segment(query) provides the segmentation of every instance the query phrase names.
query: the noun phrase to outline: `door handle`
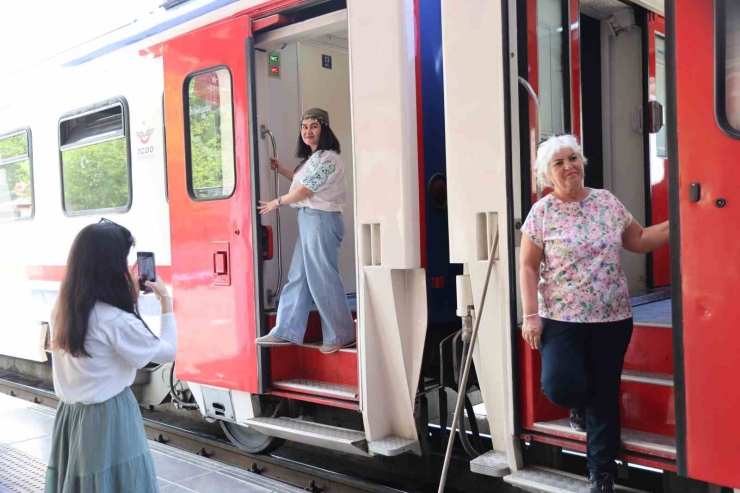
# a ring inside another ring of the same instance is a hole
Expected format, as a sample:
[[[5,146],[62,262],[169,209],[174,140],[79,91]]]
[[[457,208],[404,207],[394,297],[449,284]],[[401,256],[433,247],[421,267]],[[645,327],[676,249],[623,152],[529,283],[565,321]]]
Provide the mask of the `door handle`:
[[[540,142],[540,104],[538,96],[529,82],[524,78],[518,75],[518,82],[522,85],[529,95],[535,106],[534,139],[534,143],[532,147],[532,152],[531,159],[533,163],[536,158],[537,147]],[[538,201],[542,196],[542,189],[538,179],[536,182],[536,197]]]
[[[217,275],[223,275],[227,274],[228,268],[228,262],[226,252],[215,252],[214,255],[214,273]]]
[[[228,286],[232,283],[231,282],[230,247],[229,242],[223,241],[212,241],[212,269],[213,285]]]

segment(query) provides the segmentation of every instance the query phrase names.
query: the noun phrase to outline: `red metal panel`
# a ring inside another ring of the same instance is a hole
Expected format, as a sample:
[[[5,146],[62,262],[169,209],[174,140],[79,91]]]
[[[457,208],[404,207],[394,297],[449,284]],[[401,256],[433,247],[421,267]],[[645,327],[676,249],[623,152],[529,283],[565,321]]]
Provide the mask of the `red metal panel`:
[[[542,366],[540,352],[532,349],[520,336],[517,342],[518,346],[520,370],[520,384],[521,427],[532,429],[535,422],[551,421],[569,416],[569,411],[550,402],[541,391],[541,370]]]
[[[668,163],[667,159],[657,156],[657,140],[654,136],[650,136],[650,164],[651,190],[652,224],[659,224],[669,219],[668,185]],[[665,34],[665,21],[663,17],[651,12],[648,15],[648,38],[649,58],[648,62],[649,78],[649,96],[651,100],[657,100],[656,49],[656,44],[655,40],[656,34]],[[653,287],[670,285],[670,253],[669,246],[665,245],[653,253]]]
[[[360,410],[359,403],[351,401],[346,401],[324,397],[298,393],[294,392],[279,390],[270,390],[268,394],[285,398],[308,402],[319,404],[327,406],[335,407],[358,411]]]
[[[626,382],[622,381],[620,392],[620,402],[621,424],[624,428],[668,436],[675,437],[675,400],[673,387],[634,382]]]
[[[674,1],[675,16],[678,158],[680,187],[678,191],[681,228],[681,264],[683,307],[683,339],[685,382],[687,469],[692,478],[740,489],[740,455],[738,451],[740,436],[737,413],[740,408],[740,388],[737,384],[739,343],[737,324],[736,278],[740,269],[740,245],[737,226],[740,222],[740,170],[735,161],[740,152],[740,142],[725,135],[716,124],[713,103],[714,91],[713,2],[709,0]],[[701,200],[695,204],[689,200],[689,185],[694,182],[701,183]],[[718,198],[725,198],[727,205],[720,209],[714,204]]]
[[[255,340],[256,336],[252,232],[253,227],[249,146],[247,91],[247,74],[245,41],[250,35],[250,19],[245,16],[217,23],[165,42],[163,53],[165,86],[167,146],[173,282],[179,329],[179,346],[177,358],[177,377],[184,380],[254,393],[258,392],[258,373]],[[234,194],[229,199],[195,202],[188,195],[184,127],[184,93],[188,74],[217,66],[227,66],[231,75],[233,102],[236,185]],[[214,285],[212,242],[228,242],[231,280],[228,286]]]
[[[419,190],[420,247],[420,266],[425,269],[427,265],[426,230],[426,194],[424,150],[422,88],[422,77],[420,27],[420,10],[419,0],[414,0],[415,47],[416,89],[417,125],[418,182]]]
[[[534,90],[536,94],[540,95],[539,82],[538,59],[537,13],[537,0],[527,0],[527,80]],[[530,184],[531,194],[531,203],[534,204],[537,200],[537,181],[534,166],[536,155],[536,145],[539,143],[534,143],[530,146],[531,166]],[[530,135],[534,135],[535,130],[534,125],[536,114],[536,110],[533,103],[528,98],[529,104],[529,119]]]
[[[317,348],[294,346],[273,348],[271,360],[272,382],[296,379],[303,379],[354,386],[358,386],[357,353],[341,351],[330,354],[323,354]]]
[[[570,65],[572,126],[572,132],[577,138],[579,142],[582,142],[581,125],[581,104],[580,51],[580,13],[578,0],[569,0],[570,51]]]
[[[275,28],[286,25],[292,23],[291,18],[280,14],[276,14],[257,20],[253,21],[252,26],[252,32],[255,33],[271,28]]]
[[[636,325],[633,330],[632,337],[626,355],[624,365],[624,369],[653,373],[659,373],[669,375],[673,374],[673,353],[672,342],[673,334],[671,328],[651,327],[644,327]]]

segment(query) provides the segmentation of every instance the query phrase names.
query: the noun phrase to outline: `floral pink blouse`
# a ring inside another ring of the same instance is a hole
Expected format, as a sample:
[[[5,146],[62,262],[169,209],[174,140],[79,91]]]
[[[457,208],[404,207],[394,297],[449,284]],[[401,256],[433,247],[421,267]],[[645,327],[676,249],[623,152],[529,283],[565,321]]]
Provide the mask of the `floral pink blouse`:
[[[550,194],[534,204],[521,230],[538,246],[545,249],[538,288],[539,316],[553,320],[582,323],[607,322],[623,320],[633,316],[626,279],[621,267],[622,235],[631,223],[632,216],[618,199],[606,190],[590,189],[590,195],[582,202],[564,202]]]

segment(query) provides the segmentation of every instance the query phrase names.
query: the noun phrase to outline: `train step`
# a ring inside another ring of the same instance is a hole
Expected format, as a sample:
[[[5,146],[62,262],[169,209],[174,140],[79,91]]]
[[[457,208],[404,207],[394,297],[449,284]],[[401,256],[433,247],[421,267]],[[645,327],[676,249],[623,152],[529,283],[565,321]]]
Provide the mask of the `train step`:
[[[633,382],[664,386],[673,387],[674,383],[673,376],[660,373],[643,372],[632,370],[623,370],[621,377],[621,380],[627,382]]]
[[[357,387],[348,385],[305,379],[291,379],[289,380],[277,381],[272,383],[272,387],[277,389],[313,395],[317,395],[337,399],[357,401],[359,396]]]
[[[322,344],[321,342],[307,342],[300,345],[301,347],[305,347],[315,349],[317,350],[321,348]],[[353,353],[357,353],[357,349],[356,345],[354,346],[340,349],[339,352]]]
[[[676,456],[676,439],[672,437],[622,428],[621,434],[622,446],[627,449],[638,452],[657,455],[674,460]],[[569,438],[574,438],[585,442],[586,432],[579,432],[571,428],[569,418],[545,422],[538,422],[534,424],[534,428],[539,431]]]
[[[576,475],[556,470],[538,466],[529,466],[504,477],[504,481],[522,490],[532,493],[589,493],[589,485],[586,477]],[[645,493],[643,491],[618,485],[615,485],[615,491],[623,493]]]
[[[470,463],[471,472],[496,477],[504,477],[510,473],[508,462],[508,456],[505,452],[499,451],[490,451],[474,459]]]
[[[406,452],[421,454],[419,441],[395,436],[390,436],[368,443],[364,432],[352,430],[290,418],[257,417],[246,421],[245,424],[264,434],[293,441],[358,455],[368,456],[374,454],[388,456],[396,456]]]

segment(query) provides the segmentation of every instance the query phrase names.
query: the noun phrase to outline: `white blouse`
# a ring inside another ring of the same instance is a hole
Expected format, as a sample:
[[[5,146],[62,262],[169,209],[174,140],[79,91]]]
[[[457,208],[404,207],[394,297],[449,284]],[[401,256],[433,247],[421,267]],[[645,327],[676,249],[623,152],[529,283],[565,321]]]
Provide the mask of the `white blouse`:
[[[110,305],[97,301],[91,312],[84,346],[90,357],[73,357],[63,350],[53,350],[53,377],[56,395],[64,402],[90,404],[103,402],[115,396],[133,384],[137,370],[151,362],[166,363],[174,361],[177,345],[177,330],[174,314],[168,313],[161,316],[160,340],[151,334],[142,322],[133,315]]]
[[[346,194],[347,188],[345,178],[345,166],[338,154],[333,151],[317,151],[311,155],[307,161],[295,173],[290,189],[291,193],[301,184],[315,193],[309,198],[289,205],[295,208],[307,207],[328,212],[342,212],[346,201]]]

